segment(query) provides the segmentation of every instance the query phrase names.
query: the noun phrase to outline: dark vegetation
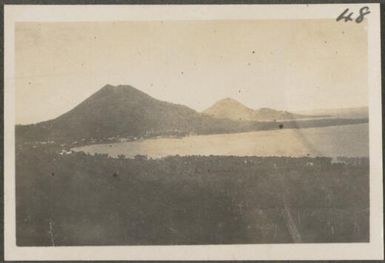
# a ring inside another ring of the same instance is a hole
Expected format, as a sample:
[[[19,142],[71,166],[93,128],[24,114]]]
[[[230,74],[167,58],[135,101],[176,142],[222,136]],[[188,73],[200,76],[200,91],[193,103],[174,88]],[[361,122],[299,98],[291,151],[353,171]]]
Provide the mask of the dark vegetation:
[[[61,148],[55,145],[29,145],[18,143],[16,150],[16,168],[17,242],[18,246],[83,245],[151,245],[189,244],[285,243],[294,242],[367,242],[369,238],[369,168],[368,159],[342,158],[337,164],[328,158],[246,157],[200,156],[182,157],[177,156],[154,160],[141,156],[134,159],[117,158],[113,159],[105,155],[90,156],[83,153],[58,154]]]
[[[72,110],[52,120],[30,125],[16,125],[16,133],[19,140],[30,141],[52,141],[69,144],[76,141],[83,144],[106,142],[110,139],[139,137],[144,138],[159,136],[183,136],[189,134],[212,134],[242,132],[258,130],[267,130],[283,128],[296,128],[319,127],[363,123],[369,122],[367,118],[357,119],[320,119],[297,121],[274,122],[236,121],[228,119],[218,119],[195,111],[185,106],[157,100],[142,92],[130,86],[115,86],[107,85],[101,89]]]

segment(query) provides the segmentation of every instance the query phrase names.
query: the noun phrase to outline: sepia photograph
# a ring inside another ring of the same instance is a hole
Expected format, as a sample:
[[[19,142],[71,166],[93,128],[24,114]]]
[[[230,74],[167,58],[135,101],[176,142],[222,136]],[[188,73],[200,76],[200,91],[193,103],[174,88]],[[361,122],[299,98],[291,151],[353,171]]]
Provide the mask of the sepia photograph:
[[[12,26],[8,28],[10,44],[5,46],[12,61],[5,87],[6,111],[6,137],[11,138],[6,173],[11,191],[8,197],[12,221],[11,240],[15,249],[59,249],[150,248],[203,248],[251,245],[264,248],[285,246],[287,252],[293,247],[309,244],[316,246],[331,245],[376,247],[368,250],[368,258],[383,256],[382,240],[381,92],[379,54],[379,5],[364,5],[287,6],[288,17],[281,17],[280,6],[235,6],[157,7],[123,6],[127,13],[94,7],[81,19],[70,18],[84,11],[86,7],[73,8],[69,19],[59,7],[43,7],[40,12],[47,16],[27,15],[16,7],[9,7]],[[296,10],[310,10],[307,18],[297,16]],[[115,20],[102,15],[108,12],[118,15]],[[357,250],[353,256],[364,258]],[[238,11],[227,19],[231,10]],[[97,10],[102,18],[96,21]]]

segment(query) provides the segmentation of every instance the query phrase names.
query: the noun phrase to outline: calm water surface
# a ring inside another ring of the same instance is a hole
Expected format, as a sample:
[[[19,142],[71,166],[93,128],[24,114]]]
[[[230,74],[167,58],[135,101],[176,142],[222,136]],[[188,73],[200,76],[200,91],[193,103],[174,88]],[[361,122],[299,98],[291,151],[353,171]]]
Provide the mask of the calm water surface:
[[[136,155],[146,155],[150,158],[159,158],[174,155],[186,156],[187,155],[223,155],[246,156],[291,156],[295,157],[304,156],[323,156],[336,157],[340,156],[353,157],[368,157],[369,153],[368,138],[368,124],[356,124],[351,125],[301,129],[290,129],[263,131],[229,134],[201,135],[178,138],[158,138],[108,144],[99,144],[73,148],[76,151],[82,151],[90,154],[101,153],[116,157],[123,154],[128,158],[132,158]]]

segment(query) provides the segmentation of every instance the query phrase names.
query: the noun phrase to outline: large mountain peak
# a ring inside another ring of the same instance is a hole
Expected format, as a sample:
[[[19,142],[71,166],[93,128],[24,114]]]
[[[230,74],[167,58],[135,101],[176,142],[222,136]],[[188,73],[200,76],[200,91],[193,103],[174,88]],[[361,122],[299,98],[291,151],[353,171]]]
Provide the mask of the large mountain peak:
[[[135,91],[140,92],[139,90],[130,85],[115,85],[107,84],[101,88],[100,91],[110,92],[114,92],[131,91]]]
[[[120,136],[147,136],[172,133],[173,134],[193,132],[206,121],[199,113],[185,106],[166,102],[158,100],[135,88],[129,85],[106,85],[100,89],[70,111],[53,120],[47,121],[36,125],[34,134],[29,137],[39,138],[43,137],[51,139],[52,138],[63,140],[81,140],[87,138],[104,138]]]
[[[100,89],[89,98],[91,98],[95,97],[122,96],[138,96],[136,95],[150,97],[150,96],[139,90],[130,85],[118,85],[114,86],[114,85],[107,84]]]

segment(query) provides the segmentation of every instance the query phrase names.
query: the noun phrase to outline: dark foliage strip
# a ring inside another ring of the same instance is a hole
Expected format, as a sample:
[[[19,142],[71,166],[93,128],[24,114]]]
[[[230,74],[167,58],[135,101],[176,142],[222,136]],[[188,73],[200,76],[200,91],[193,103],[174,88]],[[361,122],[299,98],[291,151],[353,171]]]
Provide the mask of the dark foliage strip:
[[[369,241],[368,159],[345,159],[335,164],[328,158],[240,157],[171,157],[157,160],[137,159],[112,159],[105,156],[92,156],[76,153],[65,156],[58,155],[54,146],[18,146],[16,170],[17,200],[17,244],[21,246],[102,245],[141,245],[261,243],[320,242],[365,242]]]

